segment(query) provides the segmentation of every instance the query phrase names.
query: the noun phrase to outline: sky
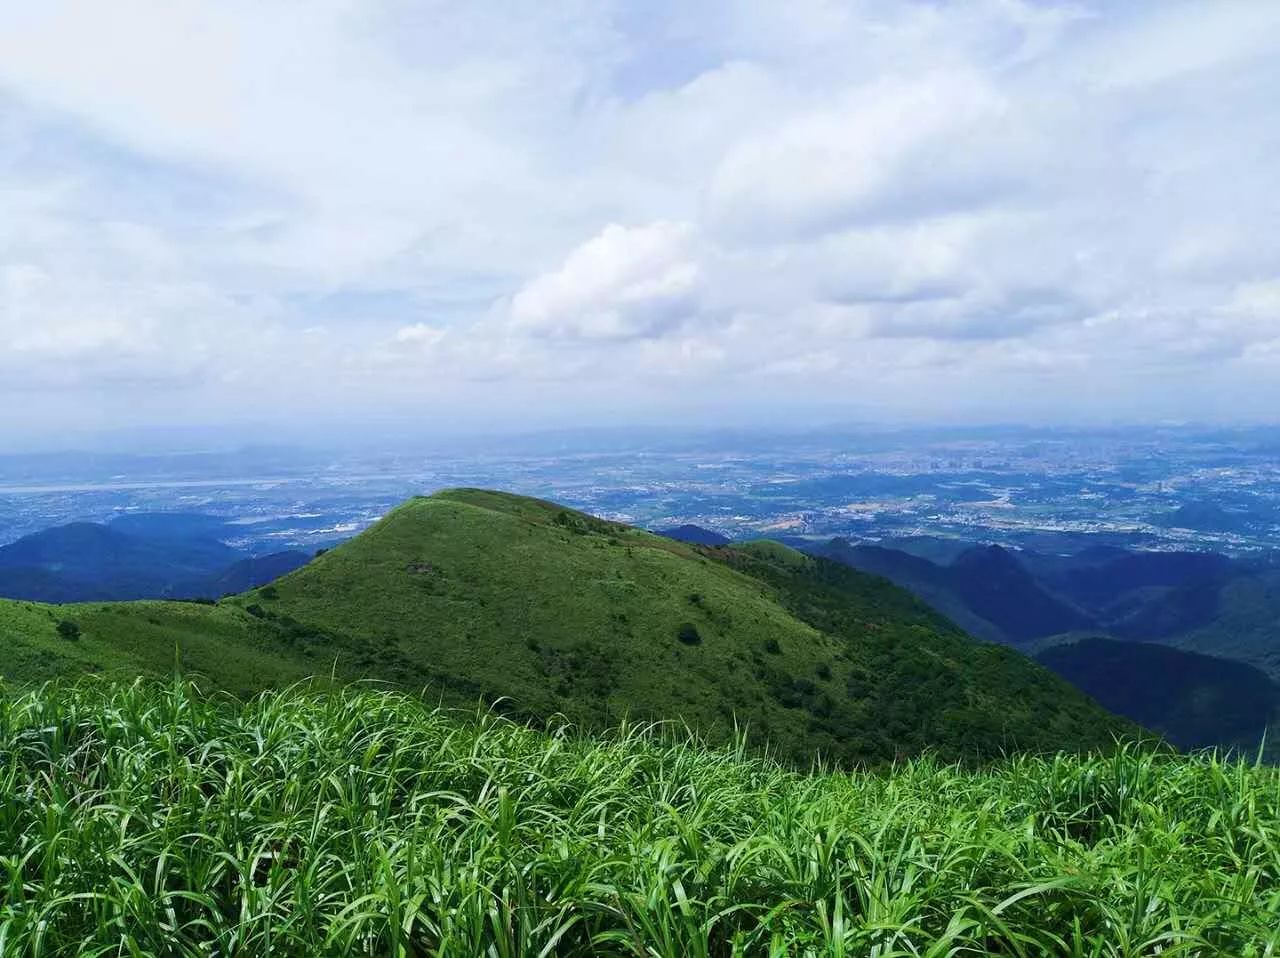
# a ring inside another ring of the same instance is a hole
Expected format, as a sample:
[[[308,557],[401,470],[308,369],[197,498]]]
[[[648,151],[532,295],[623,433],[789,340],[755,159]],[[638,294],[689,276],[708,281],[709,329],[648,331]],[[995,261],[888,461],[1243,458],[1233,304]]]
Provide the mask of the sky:
[[[1277,421],[1280,400],[1280,3],[860,2],[856,0],[544,0],[403,0],[123,0],[89,4],[45,0],[0,6],[0,442],[136,427],[356,430],[374,422],[427,431],[641,423],[752,426],[820,421],[1013,422]]]

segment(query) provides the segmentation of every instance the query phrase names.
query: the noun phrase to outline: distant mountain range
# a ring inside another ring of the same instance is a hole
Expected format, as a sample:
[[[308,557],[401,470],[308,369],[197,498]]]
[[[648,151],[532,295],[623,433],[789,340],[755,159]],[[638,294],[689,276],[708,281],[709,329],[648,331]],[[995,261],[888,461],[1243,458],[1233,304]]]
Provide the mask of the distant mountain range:
[[[974,635],[1014,646],[1034,655],[1114,711],[1168,735],[1171,741],[1188,746],[1256,744],[1280,709],[1274,692],[1280,677],[1280,563],[1273,554],[1240,559],[1205,552],[1145,552],[1098,546],[1064,556],[972,543],[943,544],[924,538],[899,547],[837,538],[823,543],[789,539],[796,546],[904,587]]]
[[[1280,679],[1280,568],[1275,555],[1241,559],[1205,552],[1142,552],[1109,547],[1087,549],[1071,555],[1051,555],[990,545],[970,544],[948,561],[933,561],[901,549],[837,538],[823,543],[790,541],[804,550],[886,578],[908,589],[980,637],[1033,650],[1067,636],[1089,633],[1136,641],[1156,642],[1249,661]]]
[[[45,602],[72,602],[172,598],[216,598],[255,587],[303,566],[311,556],[292,550],[263,556],[249,555],[221,541],[232,532],[224,522],[214,517],[178,514],[125,515],[107,524],[76,523],[39,532],[0,548],[0,597]]]

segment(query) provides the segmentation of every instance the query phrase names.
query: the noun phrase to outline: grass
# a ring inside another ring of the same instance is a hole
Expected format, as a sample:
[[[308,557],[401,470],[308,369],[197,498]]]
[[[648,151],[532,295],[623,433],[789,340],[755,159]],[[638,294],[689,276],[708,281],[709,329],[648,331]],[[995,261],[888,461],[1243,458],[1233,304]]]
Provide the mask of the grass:
[[[1106,756],[1016,757],[976,770],[922,758],[873,774],[797,773],[736,748],[708,748],[673,730],[625,727],[595,738],[564,728],[542,733],[487,713],[459,717],[393,691],[294,688],[241,702],[203,694],[184,680],[163,685],[84,680],[0,698],[0,955],[188,955],[723,956],[734,955],[1017,956],[1271,955],[1280,947],[1280,782],[1274,769],[1126,747]]]
[[[185,669],[212,677],[222,689],[246,695],[272,685],[287,684],[314,673],[330,671],[330,651],[286,643],[282,630],[258,621],[233,604],[210,605],[176,602],[85,603],[59,606],[0,600],[0,647],[4,648],[0,677],[12,683],[34,684],[60,677],[92,673],[127,676],[172,674],[176,661]],[[58,634],[59,622],[74,622],[81,630],[74,642]]]

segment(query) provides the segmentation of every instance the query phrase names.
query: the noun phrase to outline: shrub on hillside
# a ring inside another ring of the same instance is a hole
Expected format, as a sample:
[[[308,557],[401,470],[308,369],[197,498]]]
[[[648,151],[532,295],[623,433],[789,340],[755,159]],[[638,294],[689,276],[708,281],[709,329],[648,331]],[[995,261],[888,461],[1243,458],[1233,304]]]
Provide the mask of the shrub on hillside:
[[[695,624],[688,622],[681,624],[677,632],[677,638],[682,644],[693,646],[701,643],[702,639]]]

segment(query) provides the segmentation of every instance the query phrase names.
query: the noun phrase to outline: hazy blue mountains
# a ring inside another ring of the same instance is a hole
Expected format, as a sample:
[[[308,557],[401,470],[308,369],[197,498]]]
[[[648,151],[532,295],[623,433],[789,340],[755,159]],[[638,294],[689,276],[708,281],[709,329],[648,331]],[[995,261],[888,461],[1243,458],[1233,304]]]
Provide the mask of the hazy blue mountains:
[[[229,533],[223,520],[205,516],[156,514],[126,516],[107,524],[73,523],[32,534],[0,548],[0,597],[53,603],[161,598],[213,598],[258,586],[304,565],[310,556],[296,550],[255,557],[231,546],[218,537]]]

